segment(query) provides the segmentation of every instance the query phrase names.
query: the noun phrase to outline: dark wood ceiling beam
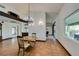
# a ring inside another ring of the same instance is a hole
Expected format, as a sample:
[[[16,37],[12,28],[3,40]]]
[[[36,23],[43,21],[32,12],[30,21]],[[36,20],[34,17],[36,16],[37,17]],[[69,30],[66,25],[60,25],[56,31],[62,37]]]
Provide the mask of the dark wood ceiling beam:
[[[27,23],[29,22],[22,19],[17,18],[8,14],[1,11],[0,10],[0,15],[5,17],[10,18],[14,20],[19,21],[26,23]]]

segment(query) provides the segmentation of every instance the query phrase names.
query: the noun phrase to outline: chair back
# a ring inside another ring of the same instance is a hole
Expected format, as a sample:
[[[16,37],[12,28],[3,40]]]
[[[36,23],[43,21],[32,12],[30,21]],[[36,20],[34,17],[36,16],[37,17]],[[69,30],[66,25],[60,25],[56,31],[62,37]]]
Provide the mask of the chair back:
[[[32,36],[35,41],[36,39],[36,33],[32,33]]]
[[[24,38],[20,37],[17,37],[18,44],[19,48],[23,48],[24,46],[24,42],[21,40]]]
[[[32,40],[34,41],[30,41],[31,46],[34,47],[36,43],[36,33],[32,33]]]

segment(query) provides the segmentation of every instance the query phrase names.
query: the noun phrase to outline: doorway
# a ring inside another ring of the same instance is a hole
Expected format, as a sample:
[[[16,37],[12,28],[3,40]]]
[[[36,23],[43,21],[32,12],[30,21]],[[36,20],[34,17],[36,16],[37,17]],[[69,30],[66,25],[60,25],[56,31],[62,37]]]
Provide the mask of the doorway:
[[[55,21],[52,26],[52,34],[55,39],[55,31],[56,21]]]

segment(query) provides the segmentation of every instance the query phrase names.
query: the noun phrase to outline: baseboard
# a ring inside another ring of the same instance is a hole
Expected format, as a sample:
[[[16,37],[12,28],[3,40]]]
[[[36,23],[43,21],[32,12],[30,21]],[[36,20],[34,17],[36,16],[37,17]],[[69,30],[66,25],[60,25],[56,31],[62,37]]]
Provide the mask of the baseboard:
[[[43,38],[41,38],[37,37],[36,40],[36,41],[45,42],[46,42],[47,39]]]
[[[46,42],[46,40],[35,40],[38,42]]]
[[[69,55],[70,56],[72,56],[66,49],[58,40],[59,39],[56,39],[58,42],[65,50]]]
[[[12,37],[8,38],[2,39],[2,41],[7,40],[8,40],[16,37]]]

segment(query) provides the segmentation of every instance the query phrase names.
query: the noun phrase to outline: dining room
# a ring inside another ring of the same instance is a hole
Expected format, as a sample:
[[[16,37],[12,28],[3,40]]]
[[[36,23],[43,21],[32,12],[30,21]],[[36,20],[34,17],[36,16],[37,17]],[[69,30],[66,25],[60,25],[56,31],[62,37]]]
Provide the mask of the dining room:
[[[49,35],[51,35],[52,38],[52,31],[49,27],[51,27],[52,24],[63,4],[57,4],[59,3],[53,4],[54,3],[48,4],[50,3],[44,4],[42,3],[40,4],[23,3],[13,3],[15,4],[11,3],[10,4],[8,3],[2,3],[0,8],[1,8],[0,14],[0,18],[2,19],[0,19],[2,26],[2,34],[1,32],[2,38],[1,37],[2,41],[0,43],[0,55],[3,56],[59,56],[64,55],[62,56],[67,56],[71,55],[66,51],[67,50],[63,48],[59,41],[55,40],[54,41],[51,37],[50,39],[48,35],[48,38],[46,34],[47,28],[48,26]],[[39,8],[39,9],[37,8],[38,6]]]

